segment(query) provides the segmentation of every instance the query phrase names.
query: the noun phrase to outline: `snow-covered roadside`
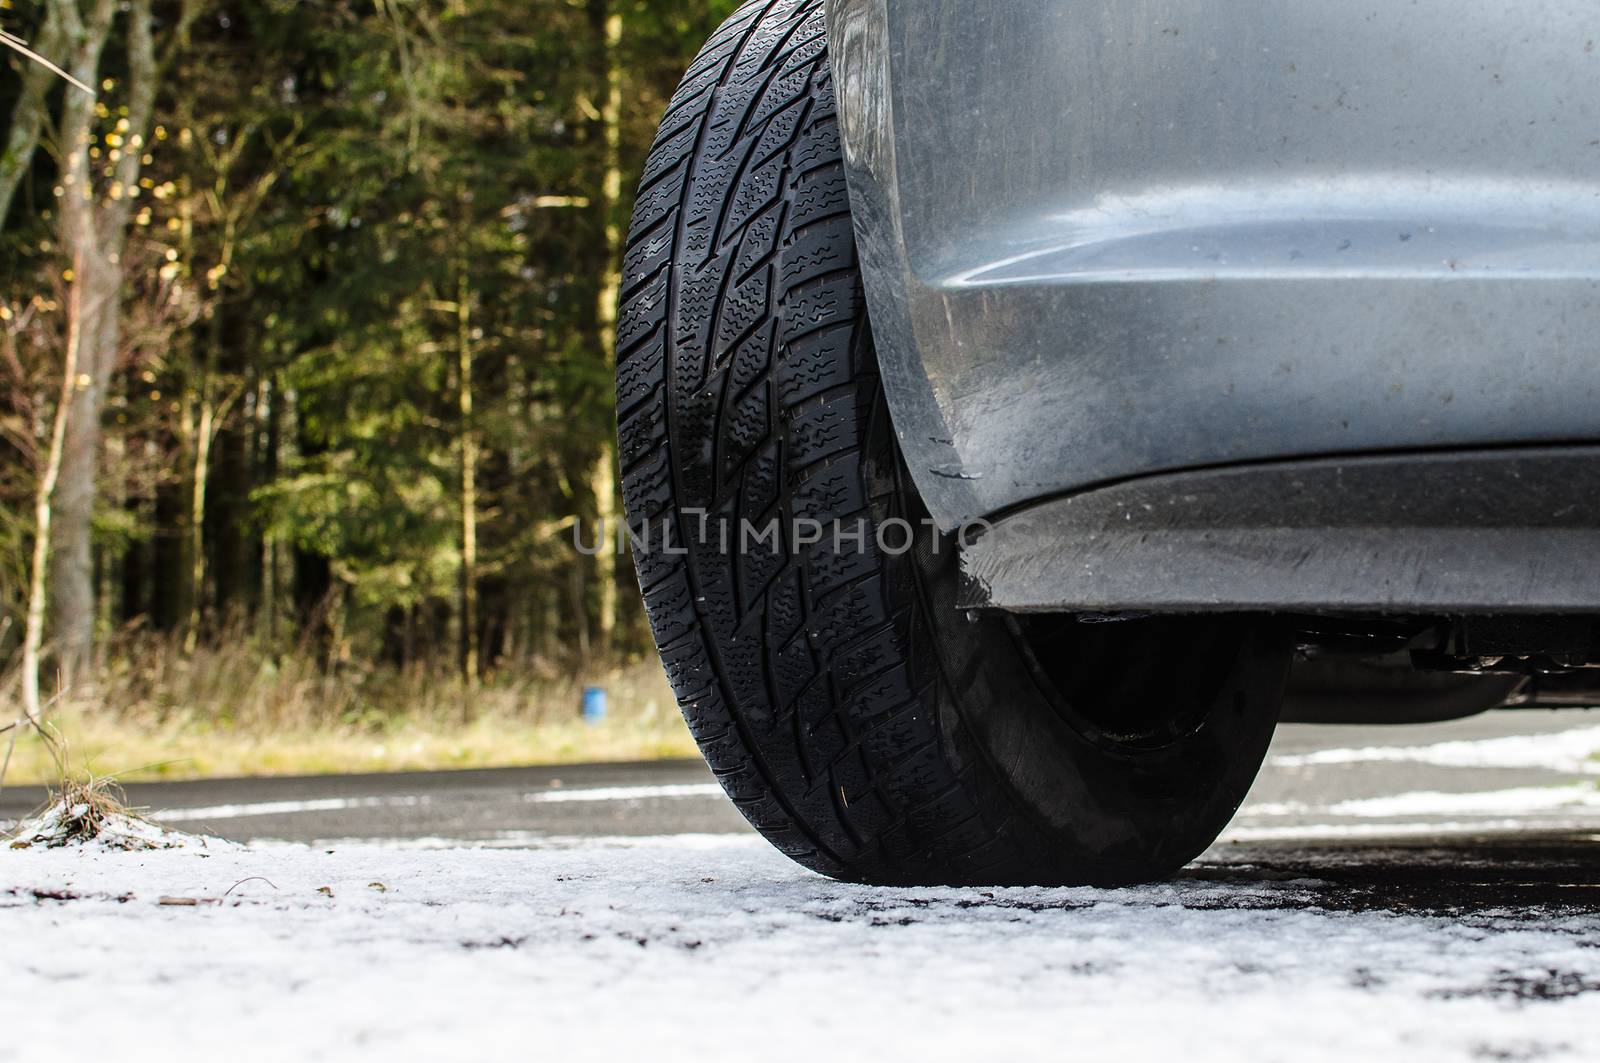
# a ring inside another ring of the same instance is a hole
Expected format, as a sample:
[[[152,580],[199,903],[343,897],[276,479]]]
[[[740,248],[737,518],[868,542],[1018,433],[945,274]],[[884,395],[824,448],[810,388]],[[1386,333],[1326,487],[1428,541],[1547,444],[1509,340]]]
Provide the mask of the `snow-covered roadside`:
[[[1221,851],[1195,878],[1137,890],[882,890],[839,885],[799,870],[750,837],[642,840],[524,851],[271,846],[119,852],[38,849],[0,854],[0,1058],[30,1061],[112,1053],[128,1059],[874,1059],[1098,1058],[1277,1059],[1591,1058],[1600,1023],[1600,916],[1576,912],[1477,911],[1452,918],[1371,910],[1316,880],[1278,880],[1240,865],[1240,846]]]

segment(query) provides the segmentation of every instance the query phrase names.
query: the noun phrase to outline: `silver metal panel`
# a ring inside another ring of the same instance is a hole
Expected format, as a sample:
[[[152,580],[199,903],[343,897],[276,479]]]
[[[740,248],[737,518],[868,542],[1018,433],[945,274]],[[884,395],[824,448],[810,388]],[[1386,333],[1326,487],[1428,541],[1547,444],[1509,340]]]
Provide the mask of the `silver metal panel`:
[[[832,0],[830,38],[867,286],[887,394],[907,460],[932,513],[945,526],[1099,483],[1168,470],[1301,455],[1600,439],[1600,23],[1592,2],[1433,0],[1381,4],[1348,0],[1014,0],[990,5],[917,0]]]
[[[999,520],[962,549],[962,606],[1024,612],[1179,612],[1238,611],[1595,614],[1600,604],[1600,519],[1600,447],[1525,448],[1300,459],[1153,475],[1049,500]]]

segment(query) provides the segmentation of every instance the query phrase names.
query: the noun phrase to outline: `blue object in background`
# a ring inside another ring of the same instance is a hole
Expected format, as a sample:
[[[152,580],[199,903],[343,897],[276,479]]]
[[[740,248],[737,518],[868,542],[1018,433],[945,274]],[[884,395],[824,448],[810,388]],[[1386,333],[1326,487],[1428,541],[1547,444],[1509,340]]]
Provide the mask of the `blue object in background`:
[[[589,686],[584,688],[582,699],[582,717],[588,724],[598,724],[604,720],[607,712],[607,692],[604,687],[596,686]]]

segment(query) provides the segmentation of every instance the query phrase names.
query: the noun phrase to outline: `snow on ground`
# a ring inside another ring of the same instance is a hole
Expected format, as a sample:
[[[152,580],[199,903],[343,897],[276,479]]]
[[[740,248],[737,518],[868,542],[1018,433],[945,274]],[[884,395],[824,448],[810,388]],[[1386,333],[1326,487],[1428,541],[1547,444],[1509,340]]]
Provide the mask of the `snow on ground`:
[[[121,851],[179,848],[223,849],[232,847],[232,843],[219,838],[195,836],[172,830],[141,816],[123,811],[97,808],[93,800],[73,796],[56,802],[18,823],[0,823],[5,832],[3,845],[14,851],[72,846],[94,850]]]
[[[876,889],[841,885],[804,872],[748,836],[697,836],[521,850],[270,846],[128,852],[37,848],[0,854],[0,1058],[26,1061],[110,1055],[125,1059],[948,1059],[1097,1059],[1271,1060],[1592,1058],[1600,1031],[1600,915],[1587,908],[1472,907],[1446,913],[1375,905],[1345,888],[1252,865],[1247,847],[1225,846],[1182,881],[1137,889]]]
[[[0,851],[0,1063],[112,1053],[124,1059],[457,1059],[913,1059],[1460,1060],[1590,1059],[1600,1055],[1599,727],[1526,718],[1540,733],[1430,732],[1435,740],[1383,745],[1360,730],[1278,748],[1252,798],[1217,848],[1173,883],[1136,889],[874,889],[836,884],[791,865],[747,833],[595,838],[625,822],[692,831],[714,820],[686,813],[697,803],[723,800],[711,781],[516,790],[318,793],[286,791],[152,814],[163,824],[254,833],[264,819],[295,830],[474,831],[466,835],[314,844],[196,842],[134,822],[114,824],[136,851],[101,846]],[[26,836],[51,837],[43,819]]]

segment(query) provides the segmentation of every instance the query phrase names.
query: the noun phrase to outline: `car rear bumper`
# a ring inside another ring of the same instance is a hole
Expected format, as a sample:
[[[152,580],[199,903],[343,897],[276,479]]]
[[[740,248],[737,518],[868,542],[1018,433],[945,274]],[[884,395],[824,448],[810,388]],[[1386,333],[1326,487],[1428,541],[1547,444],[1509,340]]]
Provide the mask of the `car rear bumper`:
[[[1456,614],[1593,614],[1600,607],[1600,447],[1535,448],[1286,461],[1156,475],[1041,503],[995,522],[962,549],[963,606],[1025,612],[1160,612],[1253,611]]]
[[[1600,92],[1592,4],[1543,0],[1529,4],[1424,0],[1408,5],[1200,0],[1009,0],[1004,4],[940,4],[925,0],[832,0],[830,38],[858,236],[885,387],[905,457],[931,513],[946,528],[1094,487],[1173,471],[1328,455],[1600,440]]]

